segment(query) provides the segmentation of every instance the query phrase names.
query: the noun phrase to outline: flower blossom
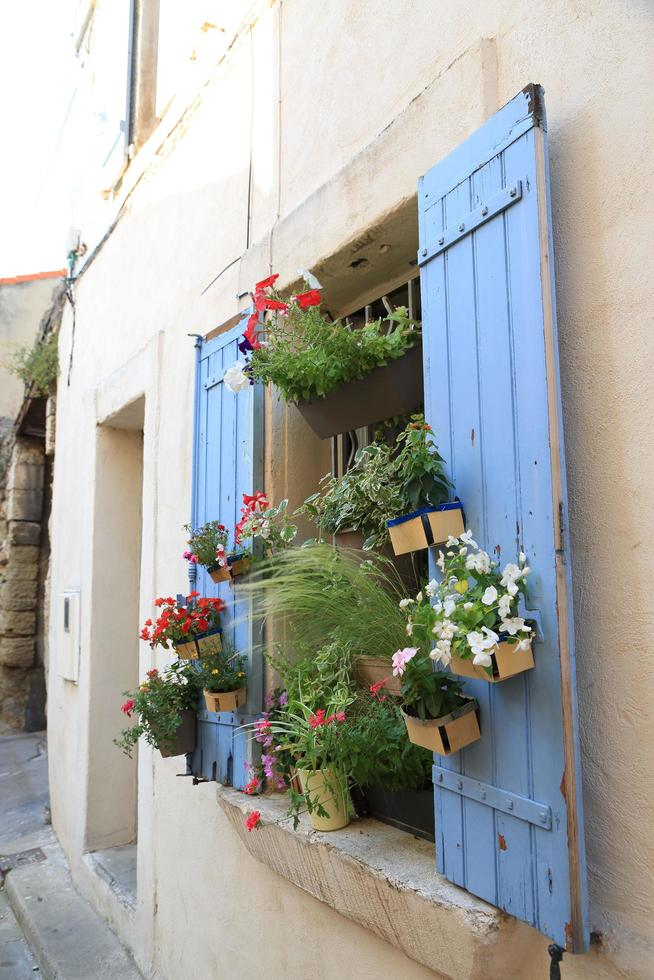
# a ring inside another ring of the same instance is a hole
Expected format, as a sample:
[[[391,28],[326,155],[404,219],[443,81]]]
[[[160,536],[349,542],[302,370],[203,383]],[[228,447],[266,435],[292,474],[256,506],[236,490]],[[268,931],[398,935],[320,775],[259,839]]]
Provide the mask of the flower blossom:
[[[488,586],[484,592],[481,598],[481,602],[485,605],[490,606],[494,604],[498,597],[497,589],[493,586]]]
[[[135,703],[134,699],[129,699],[125,701],[121,707],[121,711],[129,717],[131,717],[131,713],[134,707]]]
[[[466,569],[469,571],[474,571],[485,574],[489,573],[491,569],[491,564],[490,557],[487,552],[480,550],[479,551],[470,555],[466,559]]]
[[[305,309],[311,306],[319,306],[321,303],[321,299],[320,292],[316,289],[311,289],[304,293],[296,295],[294,298],[295,302],[301,309]]]
[[[498,635],[486,627],[482,627],[482,632],[474,631],[467,634],[466,638],[471,650],[473,653],[473,664],[488,667],[492,665],[492,659],[490,653],[497,643],[499,639]]]
[[[470,547],[474,548],[478,547],[477,543],[472,539],[472,532],[469,530],[467,530],[460,535],[460,540]]]
[[[381,693],[386,688],[388,679],[384,678],[370,685],[369,691],[373,697],[380,701],[386,701],[386,695]]]
[[[402,676],[406,668],[406,664],[418,653],[418,648],[405,648],[394,653],[392,657],[393,676]]]
[[[251,385],[251,380],[246,371],[247,365],[238,361],[226,371],[223,377],[224,384],[229,391],[235,394],[247,389]]]
[[[514,636],[520,631],[525,632],[531,632],[530,627],[526,626],[524,618],[518,617],[513,617],[511,618],[504,618],[501,623],[501,627],[502,631],[507,632],[509,635]]]
[[[260,827],[261,819],[261,814],[259,810],[254,810],[248,816],[245,821],[245,825],[248,831],[249,832]]]
[[[415,603],[415,600],[410,598],[403,598],[399,603],[399,608],[404,609],[410,605]]]
[[[451,641],[447,639],[441,639],[437,641],[435,648],[431,651],[429,655],[432,660],[438,661],[445,666],[449,665],[451,661]]]

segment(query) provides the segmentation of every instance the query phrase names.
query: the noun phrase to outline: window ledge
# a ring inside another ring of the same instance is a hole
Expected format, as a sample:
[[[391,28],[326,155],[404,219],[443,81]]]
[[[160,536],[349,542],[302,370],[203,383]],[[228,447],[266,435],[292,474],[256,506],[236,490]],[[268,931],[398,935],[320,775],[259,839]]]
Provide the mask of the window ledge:
[[[372,819],[357,819],[341,832],[323,833],[313,831],[305,815],[296,832],[288,816],[285,796],[250,797],[219,784],[217,794],[219,804],[252,856],[297,886],[401,950],[412,959],[448,977],[471,980],[503,975],[511,961],[515,966],[516,956],[544,955],[546,940],[538,932],[444,879],[434,868],[434,845]],[[257,830],[248,833],[244,823],[246,815],[256,809],[261,812],[261,822]]]

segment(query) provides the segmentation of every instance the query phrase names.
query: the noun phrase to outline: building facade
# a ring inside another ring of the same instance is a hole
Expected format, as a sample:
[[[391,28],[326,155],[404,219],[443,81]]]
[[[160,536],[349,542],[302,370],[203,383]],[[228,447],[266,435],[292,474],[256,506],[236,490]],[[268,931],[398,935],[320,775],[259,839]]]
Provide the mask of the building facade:
[[[274,272],[284,290],[296,287],[306,269],[320,281],[329,312],[346,316],[416,280],[419,237],[418,181],[534,81],[543,85],[547,109],[562,416],[566,447],[577,679],[589,912],[590,951],[563,959],[566,978],[653,977],[651,834],[654,789],[649,742],[652,639],[647,567],[653,531],[648,495],[654,452],[642,409],[648,405],[652,314],[648,206],[634,188],[648,184],[646,74],[652,55],[652,11],[647,3],[623,0],[610,6],[554,0],[538,8],[518,0],[448,6],[431,2],[311,3],[293,0],[188,8],[189,59],[165,105],[156,97],[156,39],[165,66],[166,4],[137,3],[135,22],[121,21],[129,4],[81,4],[76,36],[82,98],[70,139],[81,142],[73,224],[80,230],[70,296],[62,320],[53,497],[48,709],[52,818],[77,886],[112,924],[148,977],[285,976],[429,977],[546,976],[548,939],[536,929],[451,883],[434,869],[433,846],[378,824],[336,842],[290,832],[272,818],[259,836],[241,832],[246,797],[184,776],[184,764],[142,747],[135,762],[120,755],[113,742],[122,725],[120,695],[166,659],[137,638],[156,596],[186,591],[183,529],[193,512],[197,344],[230,337],[251,300],[253,284]],[[295,409],[267,390],[254,417],[260,454],[251,471],[272,498],[300,505],[330,465],[330,442],[317,439]],[[109,58],[107,44],[125,40],[125,62]],[[114,92],[130,81],[128,104]],[[113,86],[99,84],[110,61]]]

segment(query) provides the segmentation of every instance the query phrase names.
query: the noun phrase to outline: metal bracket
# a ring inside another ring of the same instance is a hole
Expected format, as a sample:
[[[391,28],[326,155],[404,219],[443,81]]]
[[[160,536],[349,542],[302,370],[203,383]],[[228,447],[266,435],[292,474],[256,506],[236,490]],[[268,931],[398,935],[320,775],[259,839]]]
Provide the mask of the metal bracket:
[[[445,789],[484,804],[509,815],[533,824],[545,830],[552,830],[552,816],[550,806],[521,796],[442,767],[435,764],[432,769],[433,784],[440,789]]]
[[[214,375],[206,380],[203,384],[203,389],[208,390],[213,387],[219,384],[223,380],[222,376],[220,377]]]
[[[418,252],[418,265],[421,267],[440,254],[456,242],[472,232],[492,218],[520,200],[522,196],[522,180],[514,180],[508,186],[465,215],[452,226],[444,230],[437,235],[436,244],[430,248],[424,247]]]

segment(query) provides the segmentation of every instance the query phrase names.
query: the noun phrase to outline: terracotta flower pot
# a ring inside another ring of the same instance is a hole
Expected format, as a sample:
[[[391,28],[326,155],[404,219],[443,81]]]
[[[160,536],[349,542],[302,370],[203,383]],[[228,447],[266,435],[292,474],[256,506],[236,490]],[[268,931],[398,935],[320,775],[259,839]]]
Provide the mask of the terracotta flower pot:
[[[390,695],[397,696],[401,695],[401,678],[393,676],[390,658],[369,656],[355,656],[354,661],[354,668],[357,679],[364,685],[368,687],[384,679],[388,680],[383,690]]]
[[[213,712],[234,712],[246,702],[246,688],[241,688],[234,691],[226,692],[210,692],[206,690],[203,691],[206,709]]]
[[[205,634],[196,637],[182,643],[173,644],[180,660],[195,659],[214,654],[222,651],[222,629],[218,628]]]
[[[462,506],[459,501],[443,503],[435,507],[426,507],[387,522],[393,550],[396,556],[423,549],[446,541],[449,536],[458,537],[465,531]]]
[[[314,432],[323,439],[392,417],[409,413],[423,403],[422,345],[418,343],[401,357],[373,370],[361,379],[343,384],[323,397],[297,403],[297,407]]]
[[[349,796],[346,778],[329,767],[315,771],[297,768],[296,772],[301,784],[303,792],[307,794],[312,804],[320,804],[327,813],[327,817],[319,816],[315,809],[309,814],[311,824],[314,829],[320,831],[333,831],[341,829],[348,825],[350,821],[349,810]]]
[[[195,748],[196,736],[196,712],[191,709],[181,711],[181,721],[176,733],[174,743],[168,747],[158,746],[161,756],[165,758],[171,757],[193,752]]]
[[[481,738],[477,713],[477,701],[470,697],[462,707],[440,718],[423,720],[408,714],[402,708],[402,712],[410,742],[446,757]]]
[[[534,668],[535,664],[530,640],[529,649],[522,651],[516,651],[516,644],[511,644],[502,639],[494,648],[491,654],[491,674],[482,666],[473,664],[472,660],[465,659],[453,654],[450,665],[450,669],[454,674],[486,681],[490,683],[496,683],[507,679],[523,672]]]

